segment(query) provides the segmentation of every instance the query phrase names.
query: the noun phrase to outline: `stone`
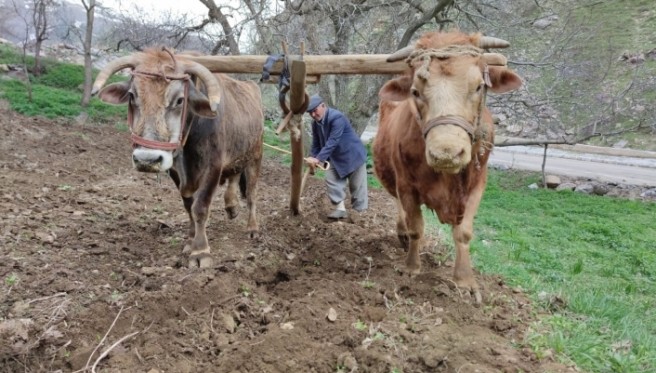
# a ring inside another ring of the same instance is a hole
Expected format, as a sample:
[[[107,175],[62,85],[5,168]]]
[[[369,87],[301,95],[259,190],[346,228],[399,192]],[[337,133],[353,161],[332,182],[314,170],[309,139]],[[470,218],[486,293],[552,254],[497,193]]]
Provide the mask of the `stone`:
[[[577,186],[574,190],[576,192],[578,192],[586,194],[591,194],[593,191],[594,187],[592,184],[586,183],[587,184],[582,184]]]
[[[566,190],[571,191],[575,190],[576,186],[576,184],[567,182],[565,183],[563,183],[557,186],[555,190],[558,191]]]
[[[557,187],[562,183],[561,178],[555,175],[548,175],[545,177],[545,181],[548,188],[553,189]]]

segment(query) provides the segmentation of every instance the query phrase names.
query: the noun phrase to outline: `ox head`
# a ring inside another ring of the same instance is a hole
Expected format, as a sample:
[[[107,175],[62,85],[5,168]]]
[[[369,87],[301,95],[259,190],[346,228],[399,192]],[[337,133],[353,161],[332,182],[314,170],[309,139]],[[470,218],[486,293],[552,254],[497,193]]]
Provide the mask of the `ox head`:
[[[162,172],[172,167],[174,155],[183,145],[189,128],[185,128],[187,111],[203,117],[215,117],[220,99],[220,88],[217,81],[209,70],[195,62],[176,57],[166,49],[150,50],[117,59],[106,66],[98,75],[93,86],[92,95],[97,94],[102,101],[112,104],[128,104],[128,123],[130,127],[133,146],[132,160],[135,168],[143,172]],[[125,68],[131,68],[131,80],[110,84],[103,88],[104,84],[110,76]],[[205,86],[208,92],[207,97],[189,82],[196,76]]]
[[[472,159],[472,150],[477,142],[481,140],[490,120],[485,104],[485,97],[487,89],[497,93],[512,91],[521,86],[521,79],[513,72],[505,67],[506,59],[501,54],[483,53],[482,48],[507,47],[508,43],[500,39],[484,37],[479,34],[447,33],[430,33],[423,36],[415,45],[399,50],[388,58],[389,62],[406,59],[411,69],[411,73],[387,82],[380,90],[380,99],[394,101],[403,101],[407,100],[416,122],[424,136],[426,161],[436,172],[457,173],[465,169]]]

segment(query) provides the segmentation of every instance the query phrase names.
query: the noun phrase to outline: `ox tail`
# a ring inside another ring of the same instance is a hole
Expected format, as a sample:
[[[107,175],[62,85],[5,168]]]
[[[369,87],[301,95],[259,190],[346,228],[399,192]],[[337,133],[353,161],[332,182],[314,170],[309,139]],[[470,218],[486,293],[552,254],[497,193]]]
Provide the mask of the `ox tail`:
[[[248,179],[247,171],[245,170],[241,172],[239,183],[239,187],[242,198],[246,198],[247,195]]]

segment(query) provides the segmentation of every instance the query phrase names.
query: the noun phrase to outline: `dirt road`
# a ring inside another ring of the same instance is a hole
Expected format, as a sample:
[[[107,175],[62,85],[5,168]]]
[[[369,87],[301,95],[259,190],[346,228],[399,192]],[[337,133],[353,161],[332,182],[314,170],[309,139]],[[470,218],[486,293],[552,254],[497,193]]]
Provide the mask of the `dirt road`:
[[[644,186],[656,186],[656,158],[644,157],[645,158],[616,156],[590,153],[583,153],[554,149],[548,149],[545,171],[550,174],[590,179],[605,182]],[[515,146],[513,147],[496,147],[490,160],[490,164],[531,171],[541,171],[543,159],[543,149],[538,147]]]

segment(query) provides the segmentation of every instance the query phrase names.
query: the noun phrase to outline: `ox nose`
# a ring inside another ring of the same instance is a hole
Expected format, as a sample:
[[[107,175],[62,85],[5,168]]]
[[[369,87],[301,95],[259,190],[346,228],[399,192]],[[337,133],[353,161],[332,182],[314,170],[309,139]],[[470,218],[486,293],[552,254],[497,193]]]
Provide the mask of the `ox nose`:
[[[429,158],[437,165],[443,165],[449,167],[454,164],[459,164],[463,159],[466,153],[466,151],[463,146],[459,146],[452,144],[448,144],[448,145],[436,147],[429,147],[428,152]]]
[[[457,173],[468,164],[471,159],[471,142],[468,133],[457,126],[443,126],[434,128],[426,134],[426,159],[429,165],[437,171],[443,171],[449,173]]]
[[[134,167],[139,171],[144,172],[162,172],[167,170],[173,166],[173,156],[171,152],[153,149],[138,147],[133,150],[132,157]]]
[[[137,156],[133,154],[133,155],[132,159],[135,164],[150,165],[154,165],[161,164],[163,161],[163,156],[159,155],[160,156],[146,158]]]

